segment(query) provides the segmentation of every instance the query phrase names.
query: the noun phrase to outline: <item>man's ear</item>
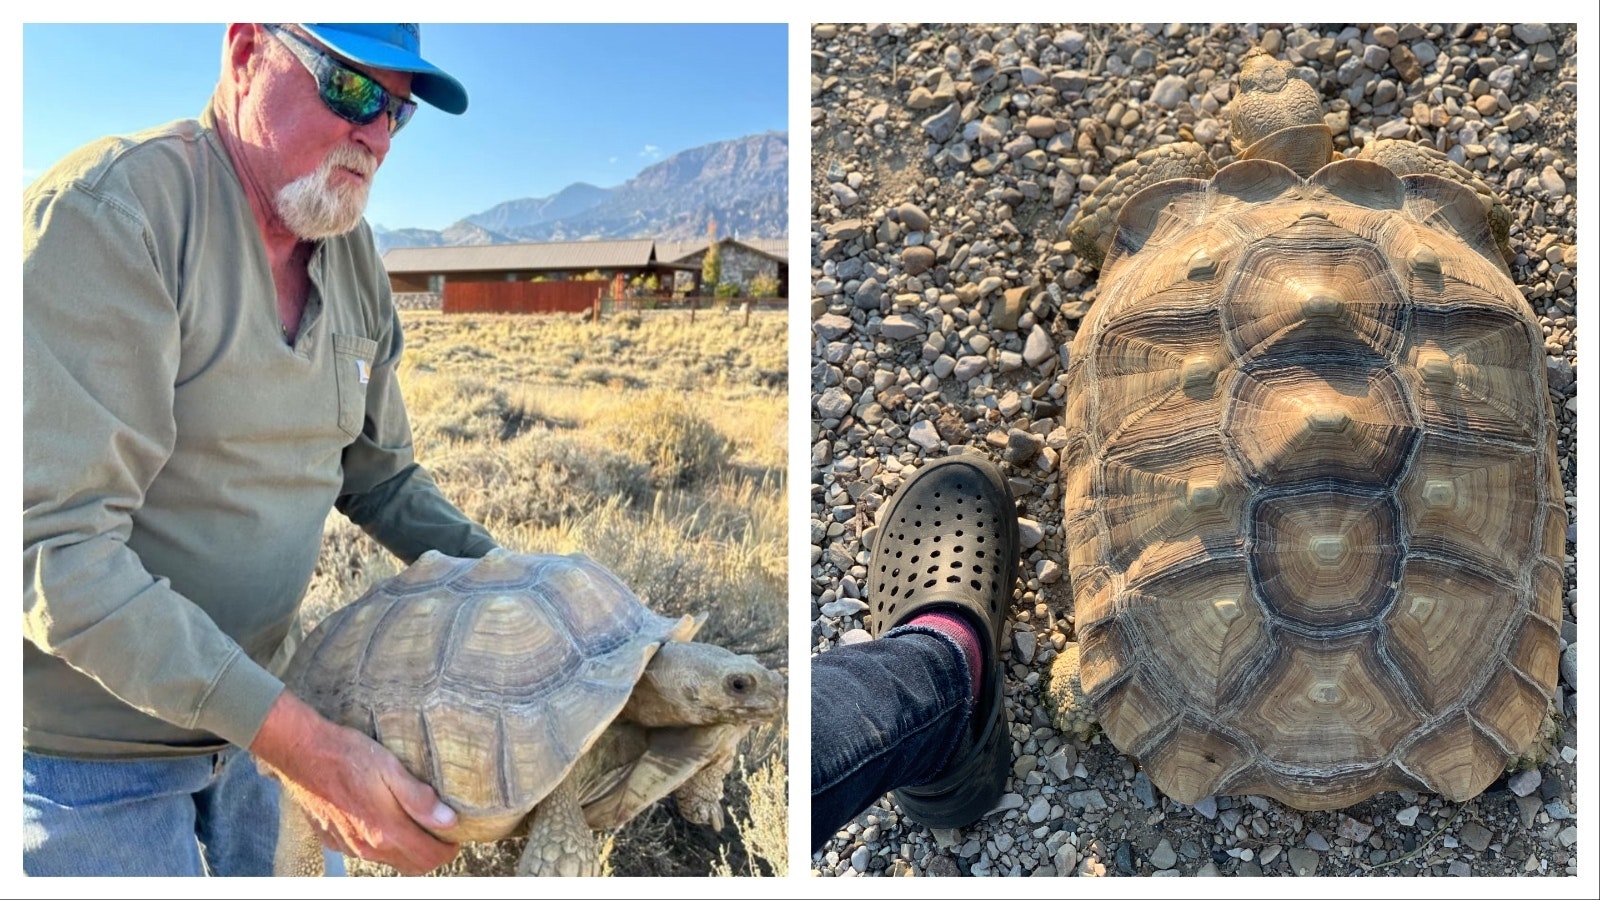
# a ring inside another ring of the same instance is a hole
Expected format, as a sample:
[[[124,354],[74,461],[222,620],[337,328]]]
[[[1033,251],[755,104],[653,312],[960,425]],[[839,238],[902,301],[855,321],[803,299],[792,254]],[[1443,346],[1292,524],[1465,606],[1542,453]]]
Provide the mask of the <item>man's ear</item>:
[[[260,46],[265,35],[264,29],[256,23],[230,23],[225,35],[223,70],[238,91],[242,93],[248,88],[259,64]]]

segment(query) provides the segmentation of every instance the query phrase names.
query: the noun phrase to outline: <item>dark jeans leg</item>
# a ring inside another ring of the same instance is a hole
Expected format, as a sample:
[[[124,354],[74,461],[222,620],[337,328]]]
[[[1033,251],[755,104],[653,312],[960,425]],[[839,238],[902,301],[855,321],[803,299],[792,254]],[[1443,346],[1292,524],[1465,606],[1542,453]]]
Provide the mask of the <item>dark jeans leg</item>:
[[[929,782],[947,763],[969,723],[973,706],[970,676],[957,643],[947,636],[920,626],[901,626],[874,641],[842,646],[812,657],[811,793],[812,847],[817,848],[887,791]]]

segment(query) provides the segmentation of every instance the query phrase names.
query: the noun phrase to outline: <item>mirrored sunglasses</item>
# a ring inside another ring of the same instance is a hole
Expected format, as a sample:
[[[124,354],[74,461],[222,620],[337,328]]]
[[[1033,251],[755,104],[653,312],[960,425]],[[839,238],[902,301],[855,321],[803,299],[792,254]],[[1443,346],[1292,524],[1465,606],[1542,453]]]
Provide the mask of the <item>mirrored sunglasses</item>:
[[[406,125],[418,107],[416,102],[396,97],[371,77],[340,63],[311,45],[293,32],[279,25],[265,25],[266,30],[286,46],[315,78],[321,98],[330,111],[346,120],[359,125],[366,125],[387,112],[390,135],[395,134]]]

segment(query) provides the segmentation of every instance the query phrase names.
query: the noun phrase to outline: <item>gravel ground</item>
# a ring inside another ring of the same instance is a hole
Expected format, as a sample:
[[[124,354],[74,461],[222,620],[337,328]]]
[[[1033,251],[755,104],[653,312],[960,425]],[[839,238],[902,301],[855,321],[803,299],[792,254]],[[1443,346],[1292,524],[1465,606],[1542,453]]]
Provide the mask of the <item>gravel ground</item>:
[[[1263,45],[1293,62],[1320,88],[1339,152],[1385,136],[1425,140],[1488,179],[1514,214],[1512,274],[1545,328],[1550,391],[1560,423],[1559,452],[1570,515],[1576,523],[1576,30],[1527,24],[1323,26],[1086,25],[954,26],[872,24],[812,27],[812,640],[815,651],[863,638],[865,567],[875,513],[910,469],[964,444],[1003,463],[1024,515],[1024,585],[1009,613],[1014,632],[1007,667],[1015,767],[1000,808],[964,831],[930,830],[905,820],[885,797],[812,857],[814,875],[1574,875],[1578,864],[1575,525],[1569,529],[1559,703],[1568,718],[1555,755],[1539,769],[1502,780],[1465,805],[1427,794],[1387,793],[1340,811],[1300,812],[1260,796],[1214,797],[1188,807],[1169,800],[1101,736],[1085,743],[1055,730],[1040,703],[1041,678],[1072,633],[1072,608],[1063,559],[1057,452],[1063,447],[1061,358],[1096,288],[1066,242],[1065,227],[1098,178],[1141,149],[1177,140],[1198,140],[1222,163],[1232,160],[1226,120],[1219,115],[1246,50]]]

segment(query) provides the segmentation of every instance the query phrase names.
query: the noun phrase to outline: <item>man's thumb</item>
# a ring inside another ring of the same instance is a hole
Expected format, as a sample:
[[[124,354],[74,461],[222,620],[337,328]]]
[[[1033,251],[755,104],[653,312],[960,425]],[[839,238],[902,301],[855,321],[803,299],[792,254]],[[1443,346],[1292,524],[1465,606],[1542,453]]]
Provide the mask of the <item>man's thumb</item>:
[[[439,799],[434,789],[404,773],[397,783],[391,783],[391,789],[402,807],[409,816],[420,824],[431,829],[445,829],[455,826],[457,819],[456,813]]]

